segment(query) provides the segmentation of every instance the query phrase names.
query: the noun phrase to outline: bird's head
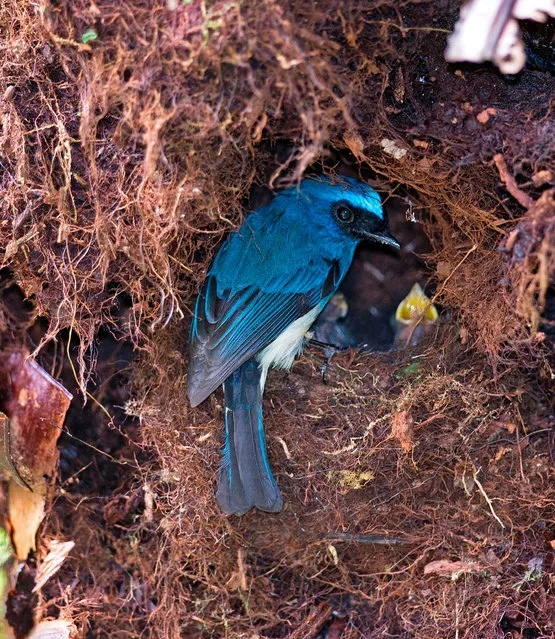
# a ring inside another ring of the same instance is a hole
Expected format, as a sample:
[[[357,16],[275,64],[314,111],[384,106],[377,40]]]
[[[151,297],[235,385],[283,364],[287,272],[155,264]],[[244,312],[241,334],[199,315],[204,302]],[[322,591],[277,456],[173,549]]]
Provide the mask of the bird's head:
[[[291,193],[296,192],[298,198],[308,200],[313,211],[317,209],[319,215],[325,214],[326,223],[333,225],[344,235],[356,241],[367,240],[377,242],[399,249],[399,242],[391,235],[378,193],[371,187],[352,178],[342,176],[332,179],[326,176],[320,176],[303,179],[298,188],[287,189]]]

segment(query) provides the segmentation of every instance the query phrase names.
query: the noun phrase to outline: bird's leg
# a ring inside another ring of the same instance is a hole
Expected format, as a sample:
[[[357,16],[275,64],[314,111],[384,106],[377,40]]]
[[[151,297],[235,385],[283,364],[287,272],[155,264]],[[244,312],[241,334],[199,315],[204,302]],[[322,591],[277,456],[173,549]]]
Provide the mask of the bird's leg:
[[[322,382],[327,385],[326,375],[333,356],[337,351],[337,348],[329,344],[324,350],[324,362],[322,363],[321,370]]]
[[[309,337],[309,344],[314,345],[324,350],[324,361],[321,368],[322,383],[327,384],[326,376],[332,357],[338,352],[345,352],[351,349],[348,347],[339,347],[335,345],[317,340]]]

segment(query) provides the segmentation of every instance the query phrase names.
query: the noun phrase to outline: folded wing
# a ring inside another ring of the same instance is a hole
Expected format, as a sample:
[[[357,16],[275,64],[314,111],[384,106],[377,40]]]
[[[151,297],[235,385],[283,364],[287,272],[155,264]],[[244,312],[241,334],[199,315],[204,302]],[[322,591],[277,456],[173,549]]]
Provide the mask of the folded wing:
[[[274,340],[293,322],[330,297],[336,289],[345,274],[338,261],[322,260],[322,263],[311,263],[301,271],[285,273],[257,286],[252,285],[232,291],[228,290],[218,292],[217,274],[210,273],[198,297],[190,335],[189,358],[189,396],[193,407],[202,402],[240,366]]]

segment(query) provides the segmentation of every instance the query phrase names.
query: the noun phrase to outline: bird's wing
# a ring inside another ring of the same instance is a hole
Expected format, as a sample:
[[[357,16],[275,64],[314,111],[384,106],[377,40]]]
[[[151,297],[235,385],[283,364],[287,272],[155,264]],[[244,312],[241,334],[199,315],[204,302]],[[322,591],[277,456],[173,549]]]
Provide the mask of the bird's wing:
[[[337,260],[326,264],[327,269],[309,267],[302,271],[285,275],[268,283],[265,287],[249,286],[234,292],[224,291],[219,296],[216,275],[210,274],[204,284],[197,300],[190,336],[188,386],[191,404],[195,406],[204,400],[230,375],[241,365],[277,338],[292,322],[306,314],[335,291],[345,273]]]

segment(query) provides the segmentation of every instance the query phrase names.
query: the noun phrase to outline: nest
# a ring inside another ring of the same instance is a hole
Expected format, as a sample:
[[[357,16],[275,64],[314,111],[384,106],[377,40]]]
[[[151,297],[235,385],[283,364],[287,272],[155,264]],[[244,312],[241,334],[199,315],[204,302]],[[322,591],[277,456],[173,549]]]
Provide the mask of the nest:
[[[74,405],[61,446],[60,484],[43,534],[76,540],[77,550],[45,592],[44,616],[68,615],[93,636],[215,636],[342,637],[493,637],[499,631],[529,632],[538,637],[555,633],[548,606],[555,517],[550,473],[553,357],[554,189],[555,128],[549,98],[554,82],[549,72],[527,68],[516,82],[489,68],[447,66],[443,58],[446,37],[457,16],[451,3],[333,1],[320,7],[309,1],[294,2],[46,1],[42,7],[6,0],[0,9],[3,43],[0,49],[0,239],[6,276],[33,305],[24,317],[4,294],[1,312],[2,343],[26,342],[41,361],[90,402]],[[288,505],[279,517],[253,512],[240,519],[221,517],[213,500],[222,427],[221,395],[192,410],[186,399],[186,338],[194,297],[222,237],[237,226],[262,191],[296,183],[304,173],[338,170],[373,183],[400,225],[406,210],[430,243],[419,261],[446,319],[419,350],[335,357],[325,386],[320,379],[321,352],[309,350],[291,372],[270,375],[264,409],[272,461]],[[398,545],[374,545],[371,534],[403,540]],[[453,580],[446,580],[436,562],[451,562]],[[544,566],[536,575],[526,568],[533,559]]]

